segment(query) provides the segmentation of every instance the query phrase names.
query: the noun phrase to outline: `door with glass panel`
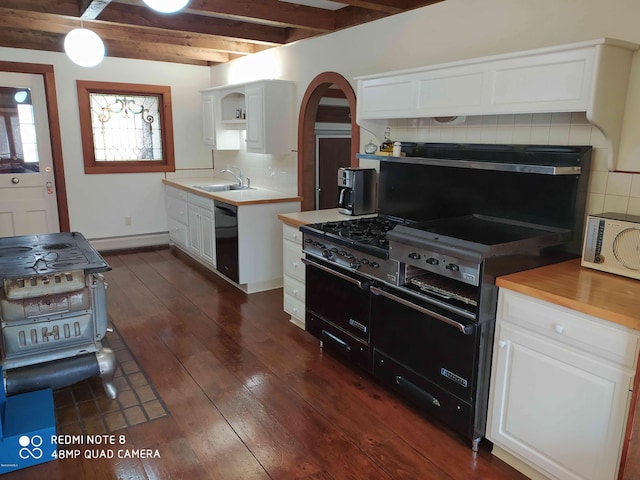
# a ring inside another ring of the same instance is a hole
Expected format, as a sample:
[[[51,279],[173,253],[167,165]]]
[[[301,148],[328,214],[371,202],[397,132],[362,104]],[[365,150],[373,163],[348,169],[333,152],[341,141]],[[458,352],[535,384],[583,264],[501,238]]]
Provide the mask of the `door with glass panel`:
[[[41,75],[0,72],[0,237],[19,235],[59,232],[59,222],[57,204],[44,84]]]

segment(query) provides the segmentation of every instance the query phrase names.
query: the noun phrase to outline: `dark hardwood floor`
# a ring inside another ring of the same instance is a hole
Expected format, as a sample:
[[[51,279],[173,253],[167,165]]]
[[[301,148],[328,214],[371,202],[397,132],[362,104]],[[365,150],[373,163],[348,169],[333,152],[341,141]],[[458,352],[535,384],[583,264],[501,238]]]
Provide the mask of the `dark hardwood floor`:
[[[176,257],[170,250],[104,256],[114,269],[107,273],[109,317],[166,406],[170,415],[115,432],[125,439],[124,449],[158,451],[160,458],[62,459],[4,475],[2,480],[25,479],[230,479],[235,480],[276,479],[342,480],[349,479],[468,480],[473,479],[518,480],[527,478],[491,455],[485,445],[474,455],[468,442],[429,420],[390,391],[372,381],[362,372],[349,368],[320,350],[316,339],[290,323],[282,308],[282,289],[246,295],[221,279],[207,274]]]

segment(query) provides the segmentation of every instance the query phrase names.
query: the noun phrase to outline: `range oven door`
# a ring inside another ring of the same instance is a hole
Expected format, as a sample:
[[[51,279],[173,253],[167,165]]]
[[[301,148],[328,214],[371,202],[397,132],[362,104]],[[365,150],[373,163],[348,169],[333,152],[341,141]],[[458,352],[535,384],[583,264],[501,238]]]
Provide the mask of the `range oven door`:
[[[479,343],[481,336],[480,325],[420,300],[405,292],[388,286],[374,287],[370,288],[372,293],[372,344],[374,348],[373,369],[374,376],[416,403],[422,408],[467,437],[472,439],[477,436],[474,432],[479,353]]]
[[[369,371],[371,370],[370,328],[370,297],[369,288],[371,281],[364,277],[347,271],[316,258],[308,255],[303,261],[306,265],[305,296],[306,309],[305,322],[305,329],[323,342],[323,347],[341,355],[349,361]]]

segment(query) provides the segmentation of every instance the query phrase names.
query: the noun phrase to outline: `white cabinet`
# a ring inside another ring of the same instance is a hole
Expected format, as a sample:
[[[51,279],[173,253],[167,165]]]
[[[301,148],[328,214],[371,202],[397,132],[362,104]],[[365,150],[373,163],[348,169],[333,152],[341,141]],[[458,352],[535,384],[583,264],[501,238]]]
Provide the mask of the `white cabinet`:
[[[586,112],[587,118],[602,131],[610,141],[609,165],[612,170],[619,146],[632,58],[638,45],[617,40],[602,39],[594,41],[474,59],[402,71],[356,78],[358,96],[357,121],[360,126],[370,131],[380,139],[388,119],[549,112]]]
[[[238,245],[239,283],[247,285],[248,293],[267,288],[283,287],[283,266],[281,224],[278,219],[278,214],[299,211],[299,202],[278,202],[276,203],[267,203],[243,205],[238,208]]]
[[[214,132],[216,150],[239,150],[244,149],[248,152],[274,154],[288,153],[295,150],[297,119],[295,113],[294,82],[278,80],[264,80],[250,83],[208,89],[201,92],[203,105],[203,126],[208,133],[208,123],[215,125]],[[208,102],[210,97],[213,98],[213,120],[208,116],[210,111]]]
[[[203,139],[204,144],[215,148],[215,125],[214,112],[215,96],[210,92],[202,92],[201,99]]]
[[[215,226],[212,199],[188,193],[188,221],[189,235],[188,248],[191,253],[206,263],[215,267],[216,260],[215,253]]]
[[[246,137],[247,152],[260,153],[289,153],[295,149],[296,116],[294,110],[294,91],[292,82],[284,81],[266,81],[247,84],[245,90],[247,124]]]
[[[302,247],[302,232],[296,227],[287,224],[283,224],[283,255],[284,277],[284,311],[291,315],[291,322],[303,329],[305,328],[305,267],[301,260],[303,256]]]
[[[186,248],[188,243],[188,215],[187,192],[170,186],[165,186],[165,201],[168,223],[169,234],[171,242]]]
[[[258,197],[237,203],[223,198],[215,197],[219,202],[228,202],[237,205],[238,283],[231,282],[247,294],[283,286],[283,244],[281,224],[277,216],[284,213],[299,212],[301,202],[288,199],[268,200],[272,195],[265,193],[265,200]],[[185,190],[165,185],[167,214],[170,237],[173,244],[211,271],[218,273],[216,267],[224,254],[223,248],[216,252],[215,212],[214,196],[189,192]],[[304,294],[304,289],[298,285],[288,289],[294,299]],[[240,198],[241,192],[233,192],[240,194],[235,198]]]
[[[581,480],[616,480],[638,352],[638,335],[635,331],[574,311],[504,289],[500,289],[493,358],[487,436],[494,444],[494,451],[499,457],[502,452],[541,473],[543,478]]]

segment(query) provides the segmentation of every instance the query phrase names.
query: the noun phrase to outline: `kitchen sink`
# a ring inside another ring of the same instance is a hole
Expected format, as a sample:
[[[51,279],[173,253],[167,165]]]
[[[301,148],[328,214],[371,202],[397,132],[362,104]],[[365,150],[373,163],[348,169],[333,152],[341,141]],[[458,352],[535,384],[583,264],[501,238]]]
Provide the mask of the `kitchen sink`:
[[[235,184],[212,184],[210,185],[197,185],[193,187],[209,192],[217,192],[239,190],[252,190],[256,188],[246,186],[242,186]]]

